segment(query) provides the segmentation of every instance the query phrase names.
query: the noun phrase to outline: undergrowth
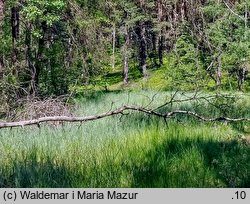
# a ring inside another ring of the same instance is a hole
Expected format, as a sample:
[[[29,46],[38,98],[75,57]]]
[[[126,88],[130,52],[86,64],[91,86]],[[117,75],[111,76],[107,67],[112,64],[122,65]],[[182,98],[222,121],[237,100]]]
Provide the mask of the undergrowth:
[[[186,117],[179,117],[167,121],[137,113],[127,115],[110,117],[101,120],[80,124],[66,124],[56,127],[44,124],[41,128],[33,127],[0,130],[0,187],[7,187],[250,187],[250,149],[248,144],[243,143],[240,138],[248,124],[244,123],[237,124],[213,123],[205,123]],[[88,115],[107,111],[123,104],[147,105],[155,94],[150,92],[105,93],[90,94],[76,100],[76,114],[81,115]],[[212,107],[193,106],[189,103],[182,104],[182,108],[193,109],[209,114]],[[150,107],[157,106],[167,98],[167,94],[163,92],[157,95],[154,103]],[[213,114],[218,114],[213,108]],[[246,109],[244,115],[248,114]]]

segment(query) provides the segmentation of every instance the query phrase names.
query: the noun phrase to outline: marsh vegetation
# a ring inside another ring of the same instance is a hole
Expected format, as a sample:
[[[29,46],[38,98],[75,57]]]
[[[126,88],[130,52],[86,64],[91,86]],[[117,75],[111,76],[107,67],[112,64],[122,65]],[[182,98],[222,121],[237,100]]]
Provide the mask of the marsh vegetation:
[[[43,125],[39,128],[35,126],[22,128],[4,129],[0,131],[0,148],[1,152],[0,167],[0,187],[7,187],[250,187],[250,147],[245,138],[250,130],[249,123],[238,123],[228,124],[221,122],[203,122],[193,118],[181,116],[165,121],[157,117],[145,115],[140,113],[132,113],[128,115],[120,115],[91,122],[80,124]],[[76,114],[87,115],[108,111],[113,101],[113,107],[118,107],[125,103],[136,104],[144,107],[150,102],[152,97],[157,97],[150,107],[157,106],[168,97],[170,97],[170,93],[164,92],[140,91],[141,92],[125,92],[97,93],[76,99]],[[182,109],[191,110],[212,116],[220,113],[212,106],[208,104],[196,104],[191,101],[175,105]],[[248,106],[248,98],[243,98],[232,111],[243,111],[237,114],[249,116]]]

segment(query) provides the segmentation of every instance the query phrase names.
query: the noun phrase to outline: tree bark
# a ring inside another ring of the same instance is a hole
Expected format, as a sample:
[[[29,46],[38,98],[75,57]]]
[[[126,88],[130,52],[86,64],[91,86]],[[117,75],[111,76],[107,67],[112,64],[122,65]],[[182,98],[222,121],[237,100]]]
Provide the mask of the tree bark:
[[[26,26],[25,37],[26,53],[26,62],[28,67],[31,73],[32,71],[32,60],[31,45],[31,24],[29,23],[28,22]]]
[[[158,36],[158,53],[159,65],[162,65],[163,63],[163,39],[162,28],[160,24],[160,30]],[[162,0],[157,0],[157,6],[158,10],[157,15],[158,23],[160,23],[161,24],[163,20],[163,4]]]
[[[4,0],[0,0],[0,24],[4,18]]]
[[[164,45],[163,47],[164,40],[162,35],[161,33],[159,39],[158,55],[159,61],[159,65],[163,65],[163,53]],[[160,32],[162,33],[162,31]]]
[[[243,86],[246,74],[246,69],[244,68],[240,68],[238,71],[238,90],[241,91],[243,90]]]
[[[0,122],[0,129],[3,128],[24,127],[24,126],[37,125],[38,125],[39,128],[41,123],[50,122],[60,122],[58,121],[67,122],[85,122],[97,120],[107,117],[108,117],[120,114],[124,114],[125,111],[134,111],[143,113],[149,115],[155,116],[161,118],[165,120],[179,114],[186,115],[190,116],[202,121],[211,122],[244,122],[242,121],[250,122],[250,118],[232,118],[224,117],[208,118],[191,111],[182,110],[178,110],[170,112],[160,113],[162,112],[157,112],[153,110],[144,108],[145,107],[129,106],[126,105],[111,111],[104,113],[82,117],[72,117],[64,116],[44,117],[32,120],[21,121],[15,122]]]
[[[216,84],[217,88],[220,88],[221,84],[222,71],[221,68],[222,67],[221,62],[221,56],[219,55],[217,59],[217,63],[218,63],[216,71]]]
[[[147,49],[146,32],[146,27],[144,22],[140,22],[140,64],[141,72],[143,76],[143,79],[147,79],[148,78],[147,67]]]
[[[244,36],[244,40],[247,40],[247,36],[248,22],[248,8],[246,3],[245,6],[245,16],[244,21],[245,27]]]
[[[143,79],[147,79],[148,78],[147,67],[147,48],[146,31],[146,24],[144,18],[139,24],[140,33],[139,38],[140,36],[140,45],[139,52],[140,62],[140,66],[141,72],[143,76]],[[140,7],[143,13],[145,14],[145,4],[144,0],[140,0]]]
[[[20,22],[19,15],[19,7],[15,6],[11,8],[11,19],[12,37],[12,60],[13,70],[13,74],[17,76],[18,74],[18,68],[16,67],[17,57],[18,56],[17,43],[19,36],[19,28]]]
[[[158,60],[157,62],[158,58],[158,54],[157,50],[158,46],[158,40],[157,35],[158,37],[157,33],[153,32],[152,33],[152,53],[151,57],[153,61],[154,67],[158,67],[159,66],[158,64]]]
[[[2,22],[4,18],[4,0],[0,0],[0,33],[2,33]]]
[[[117,25],[113,24],[113,28],[112,37],[113,41],[112,39],[113,42],[112,43],[112,70],[115,71],[115,53],[116,39],[116,26]]]
[[[4,0],[0,0],[0,38],[3,34],[2,25],[4,17]],[[4,73],[4,66],[3,59],[3,55],[4,54],[0,53],[0,81],[3,77]]]
[[[33,66],[32,74],[31,85],[32,85],[31,94],[35,96],[36,95],[38,94],[39,78],[40,73],[43,65],[43,54],[45,46],[45,36],[47,31],[47,27],[46,22],[42,22],[41,24],[42,32],[43,30],[43,35],[38,41],[38,47],[36,57],[36,61],[35,66]]]
[[[2,24],[4,17],[4,0],[0,0],[0,36],[2,33]]]
[[[4,68],[3,57],[1,53],[0,56],[0,82],[3,78],[4,74]]]
[[[123,82],[125,85],[128,84],[128,75],[129,67],[128,63],[130,62],[128,62],[129,56],[128,57],[129,53],[129,50],[128,52],[130,42],[129,31],[128,25],[126,25],[125,28],[125,39],[124,54],[124,60],[123,75]]]

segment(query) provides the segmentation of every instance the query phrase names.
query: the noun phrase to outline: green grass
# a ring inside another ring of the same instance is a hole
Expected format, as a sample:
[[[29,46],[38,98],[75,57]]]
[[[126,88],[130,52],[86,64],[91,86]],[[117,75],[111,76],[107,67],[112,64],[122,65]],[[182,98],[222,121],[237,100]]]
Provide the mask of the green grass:
[[[151,63],[153,62],[149,62],[148,71],[149,77],[147,81],[142,79],[142,75],[139,68],[137,63],[131,63],[128,75],[129,79],[129,83],[126,85],[123,84],[123,68],[119,66],[114,70],[110,71],[109,73],[96,76],[91,79],[88,85],[80,86],[76,86],[69,88],[75,93],[80,93],[87,90],[91,91],[95,90],[96,91],[107,91],[130,90],[142,90],[140,89],[149,90],[171,90],[173,86],[173,82],[171,77],[169,74],[170,70],[173,65],[173,61],[170,56],[163,59],[165,64],[159,67],[155,68],[155,65]]]
[[[243,134],[246,124],[203,123],[188,117],[180,117],[165,122],[157,118],[137,113],[128,115],[116,116],[82,124],[67,124],[55,128],[50,125],[44,125],[40,129],[36,127],[18,128],[0,130],[0,187],[250,187],[250,146],[241,142],[239,134]],[[88,115],[103,112],[127,103],[147,106],[155,92],[145,92],[113,92],[103,94],[99,92],[86,95],[76,100],[76,113],[80,115]],[[184,104],[177,104],[178,107],[195,110],[210,115],[220,114],[215,108],[208,105],[198,105],[188,102]],[[160,104],[169,97],[169,93],[159,92],[150,107],[154,107]],[[240,108],[239,114],[249,115],[247,99],[237,103]]]

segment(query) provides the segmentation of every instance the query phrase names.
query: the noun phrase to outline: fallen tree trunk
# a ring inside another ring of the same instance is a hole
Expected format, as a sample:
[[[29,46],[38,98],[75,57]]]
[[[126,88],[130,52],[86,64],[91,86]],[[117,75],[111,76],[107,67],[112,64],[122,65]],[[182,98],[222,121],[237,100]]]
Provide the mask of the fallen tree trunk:
[[[178,110],[164,113],[157,112],[153,110],[135,106],[123,106],[112,111],[111,111],[100,114],[82,117],[74,117],[62,116],[44,117],[36,119],[14,122],[0,122],[0,129],[3,128],[21,127],[33,125],[40,125],[40,123],[51,122],[83,122],[92,121],[100,119],[107,117],[121,114],[125,114],[124,112],[128,110],[145,113],[145,114],[150,115],[156,116],[165,119],[170,118],[178,114],[188,115],[198,119],[198,120],[210,122],[220,121],[231,122],[238,122],[245,121],[250,122],[250,118],[232,118],[224,117],[208,118],[191,111]]]

